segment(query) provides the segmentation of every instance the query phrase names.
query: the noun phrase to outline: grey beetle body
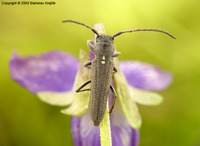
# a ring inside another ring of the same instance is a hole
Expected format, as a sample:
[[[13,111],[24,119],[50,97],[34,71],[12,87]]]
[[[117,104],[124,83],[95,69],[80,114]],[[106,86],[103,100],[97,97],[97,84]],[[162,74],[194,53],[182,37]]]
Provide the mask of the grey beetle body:
[[[115,49],[113,45],[113,41],[114,41],[113,37],[108,35],[99,35],[96,39],[96,43],[94,47],[90,42],[89,40],[87,43],[89,48],[95,53],[95,57],[92,61],[88,61],[85,65],[85,67],[91,68],[91,73],[90,78],[92,79],[86,82],[77,89],[76,92],[86,91],[91,90],[90,99],[90,115],[93,122],[94,126],[98,126],[103,119],[105,112],[107,104],[109,91],[111,89],[112,93],[116,99],[116,93],[114,88],[111,84],[111,80],[113,73],[117,71],[115,67],[114,66],[113,59],[111,58],[116,57],[121,54],[119,52],[115,53],[114,54]],[[81,89],[89,83],[91,83],[91,89]],[[114,100],[113,104],[110,110],[110,114],[111,113],[114,106],[115,100]]]
[[[115,49],[113,45],[114,38],[124,33],[127,33],[139,31],[153,31],[160,32],[166,34],[175,39],[177,39],[175,37],[167,32],[161,30],[155,29],[136,29],[124,31],[120,31],[116,33],[112,36],[106,35],[101,35],[93,28],[83,23],[72,20],[64,20],[63,23],[66,22],[70,22],[78,24],[86,27],[90,29],[97,35],[96,38],[96,43],[94,47],[90,42],[89,40],[87,43],[89,48],[95,53],[95,57],[92,61],[88,61],[85,65],[85,67],[91,68],[91,80],[87,81],[80,86],[76,91],[77,92],[87,91],[91,91],[90,98],[90,115],[93,122],[94,126],[98,126],[101,122],[103,119],[106,109],[108,98],[109,90],[111,90],[114,96],[115,97],[111,108],[109,113],[111,113],[114,107],[115,102],[117,96],[114,88],[111,84],[111,81],[113,73],[117,72],[117,70],[114,66],[114,64],[112,58],[115,57],[119,56],[121,54],[118,52],[114,53]],[[83,88],[90,83],[91,83],[91,89],[81,89]]]
[[[92,60],[91,65],[91,87],[90,106],[90,115],[93,122],[95,126],[98,126],[102,120],[104,116],[107,104],[107,101],[110,88],[110,84],[113,72],[114,66],[114,64],[112,60],[112,56],[114,52],[113,40],[110,40],[111,36],[101,35],[97,40],[95,47],[94,45],[95,59]]]

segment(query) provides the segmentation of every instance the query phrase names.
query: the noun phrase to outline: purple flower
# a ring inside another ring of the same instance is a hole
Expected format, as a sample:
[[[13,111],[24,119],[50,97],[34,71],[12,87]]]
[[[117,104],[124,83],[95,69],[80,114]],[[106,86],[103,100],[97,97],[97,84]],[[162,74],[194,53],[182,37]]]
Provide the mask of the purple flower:
[[[94,127],[90,118],[88,110],[89,100],[89,92],[84,92],[76,94],[74,91],[85,81],[89,79],[89,70],[82,65],[90,58],[81,50],[80,53],[79,62],[73,55],[59,51],[53,51],[37,56],[19,57],[15,52],[13,55],[10,62],[11,77],[19,84],[33,93],[39,96],[40,99],[50,104],[55,105],[64,106],[69,105],[69,107],[60,111],[66,114],[72,115],[71,124],[71,131],[74,145],[79,146],[100,146],[100,132],[99,127]],[[113,75],[113,81],[118,97],[115,107],[110,117],[111,133],[113,146],[134,146],[138,145],[139,137],[139,128],[141,124],[141,118],[135,103],[147,105],[156,105],[161,103],[163,98],[159,94],[151,92],[152,91],[164,89],[171,83],[171,77],[170,73],[163,71],[157,67],[152,66],[152,65],[135,61],[123,61],[119,63],[117,59],[113,59],[119,71]],[[112,94],[109,94],[109,104],[112,100]],[[89,54],[91,59],[93,54]]]

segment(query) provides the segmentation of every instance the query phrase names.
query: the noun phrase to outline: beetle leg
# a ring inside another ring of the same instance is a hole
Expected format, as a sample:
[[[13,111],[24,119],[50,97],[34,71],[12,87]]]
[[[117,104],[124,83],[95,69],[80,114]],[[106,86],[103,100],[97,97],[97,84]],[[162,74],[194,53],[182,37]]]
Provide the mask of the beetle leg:
[[[87,44],[90,50],[92,50],[94,53],[94,47],[91,43],[91,40],[89,40],[88,39]]]
[[[114,73],[116,73],[118,71],[116,67],[114,65],[113,72]]]
[[[90,68],[91,64],[91,61],[89,61],[84,64],[84,65],[86,68]]]
[[[92,89],[87,88],[89,89],[83,89],[75,92],[79,93],[78,92],[90,91]]]
[[[122,53],[119,52],[117,52],[113,54],[112,57],[116,57],[120,55]]]
[[[91,81],[90,79],[89,81],[87,81],[80,86],[76,91],[76,92],[89,91],[92,89],[86,89],[80,90],[88,84],[92,82]]]
[[[113,86],[111,85],[110,84],[110,88],[114,96],[114,100],[112,104],[111,108],[109,112],[109,114],[111,114],[115,104],[117,96],[116,92]]]

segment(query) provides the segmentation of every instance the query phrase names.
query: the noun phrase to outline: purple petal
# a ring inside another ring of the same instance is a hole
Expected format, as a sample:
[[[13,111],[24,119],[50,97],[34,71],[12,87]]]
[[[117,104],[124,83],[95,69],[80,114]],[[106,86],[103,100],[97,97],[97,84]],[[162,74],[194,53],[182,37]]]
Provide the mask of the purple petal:
[[[120,68],[123,72],[129,84],[137,88],[148,90],[160,90],[165,88],[168,87],[172,80],[172,78],[171,74],[160,69],[159,68],[152,65],[146,63],[142,63],[137,61],[123,61],[121,62],[120,63]]]
[[[112,145],[115,146],[137,146],[139,142],[139,130],[137,129],[133,129],[128,122],[124,116],[124,115],[119,104],[119,103],[116,102],[115,108],[113,109],[113,113],[111,115],[111,125],[112,141]]]
[[[71,128],[72,138],[75,146],[101,146],[100,141],[100,134],[99,127],[95,127],[92,122],[90,116],[89,111],[88,111],[85,113],[80,117],[78,117],[72,116],[71,121]]]
[[[139,130],[135,130],[131,128],[131,127],[124,116],[120,108],[119,104],[117,105],[116,105],[111,116],[111,130],[112,136],[111,134],[112,140],[112,145],[115,146],[136,146],[138,145],[139,137]],[[75,146],[101,146],[100,141],[100,136],[99,127],[97,127],[93,126],[91,119],[89,115],[89,114],[88,110],[85,114],[80,117],[72,117],[71,122],[71,129],[73,141]]]
[[[88,54],[90,54],[89,59],[90,61],[94,59],[95,57],[95,53],[93,51],[89,50],[90,53]]]
[[[71,90],[73,85],[76,73],[78,69],[78,64],[79,64],[76,58],[70,54],[59,51],[51,51],[53,52],[46,53],[39,56],[18,57],[16,53],[14,53],[11,59],[10,64],[11,76],[14,80],[27,89],[32,92],[35,93],[42,91],[66,91]]]
[[[89,55],[90,53],[89,58],[90,61],[94,59],[95,57],[95,53],[91,50],[89,48]],[[93,42],[90,43],[94,46],[95,44],[94,40]]]

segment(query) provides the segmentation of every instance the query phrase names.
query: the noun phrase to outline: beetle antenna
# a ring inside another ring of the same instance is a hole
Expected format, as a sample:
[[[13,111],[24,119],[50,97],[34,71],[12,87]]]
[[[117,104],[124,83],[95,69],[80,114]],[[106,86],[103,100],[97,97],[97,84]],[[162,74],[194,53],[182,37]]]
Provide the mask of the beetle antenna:
[[[98,36],[99,36],[99,33],[97,32],[98,31],[93,28],[83,23],[72,20],[65,20],[61,22],[64,22],[62,23],[69,22],[70,22],[78,24],[86,27],[90,29]]]
[[[139,31],[154,31],[163,33],[175,39],[176,39],[174,36],[167,32],[162,30],[154,29],[132,29],[134,30],[120,31],[116,33],[112,36],[113,38],[120,35],[124,33],[129,33]]]

